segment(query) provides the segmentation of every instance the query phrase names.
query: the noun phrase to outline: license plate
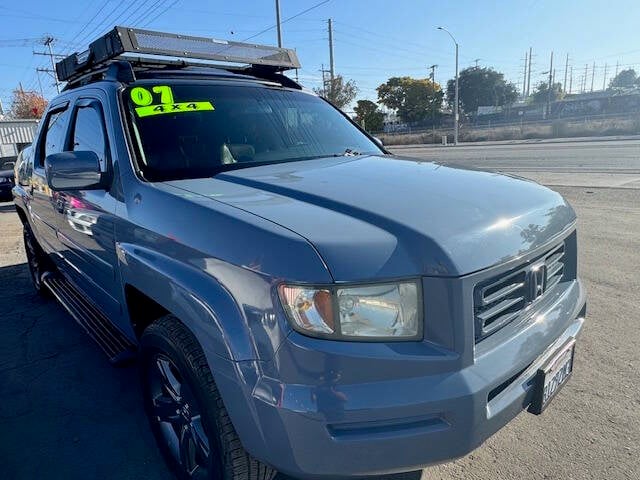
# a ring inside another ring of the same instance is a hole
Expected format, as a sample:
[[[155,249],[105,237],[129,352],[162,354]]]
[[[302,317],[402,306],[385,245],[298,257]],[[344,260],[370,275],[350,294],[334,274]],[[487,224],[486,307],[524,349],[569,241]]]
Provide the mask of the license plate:
[[[545,364],[538,370],[535,382],[533,400],[529,409],[530,413],[541,414],[558,392],[571,376],[573,369],[573,362],[575,347],[575,340],[571,339],[555,352]]]

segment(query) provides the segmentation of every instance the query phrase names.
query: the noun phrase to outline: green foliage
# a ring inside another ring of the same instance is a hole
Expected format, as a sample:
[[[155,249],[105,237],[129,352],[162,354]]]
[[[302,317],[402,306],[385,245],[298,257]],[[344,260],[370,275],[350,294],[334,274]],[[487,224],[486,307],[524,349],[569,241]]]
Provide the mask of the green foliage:
[[[553,84],[550,94],[551,95],[549,98],[549,90],[548,83],[542,82],[538,84],[532,96],[532,102],[535,104],[543,104],[547,103],[550,99],[551,102],[562,99],[565,93],[562,90],[562,84],[558,82]]]
[[[356,122],[368,131],[375,132],[382,131],[383,127],[384,114],[378,109],[378,105],[376,103],[369,100],[358,100],[354,110],[356,114]]]
[[[414,79],[410,77],[392,77],[388,81],[377,88],[379,102],[389,108],[395,110],[401,119],[405,122],[416,122],[421,121],[439,114],[443,99],[443,93],[439,84],[427,79]]]
[[[632,88],[636,86],[640,81],[640,77],[638,77],[634,69],[626,69],[621,71],[610,81],[609,86],[610,89],[621,88]]]
[[[462,70],[459,74],[459,103],[462,110],[467,113],[475,113],[479,106],[503,106],[512,104],[518,99],[518,92],[516,86],[512,83],[506,81],[503,74],[489,67],[470,67]],[[455,97],[455,79],[450,79],[447,84],[447,98],[449,103],[453,105]]]
[[[340,75],[336,75],[333,80],[333,83],[329,78],[325,83],[324,88],[314,88],[315,93],[324,97],[337,107],[342,109],[352,102],[355,98],[358,92],[357,86],[354,80],[349,80],[345,82],[344,78]]]

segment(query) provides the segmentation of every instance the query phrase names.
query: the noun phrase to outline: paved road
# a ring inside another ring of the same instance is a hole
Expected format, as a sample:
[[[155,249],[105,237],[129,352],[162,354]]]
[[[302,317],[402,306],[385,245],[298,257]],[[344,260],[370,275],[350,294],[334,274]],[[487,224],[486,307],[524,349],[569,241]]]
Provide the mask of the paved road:
[[[629,188],[554,187],[568,198],[579,214],[580,270],[589,294],[588,323],[578,345],[575,374],[568,385],[541,418],[522,414],[473,453],[457,461],[403,476],[415,480],[492,479],[508,480],[533,479],[640,479],[640,301],[640,260],[640,190]],[[0,477],[19,480],[40,478],[89,479],[170,479],[156,451],[141,409],[136,368],[112,369],[105,358],[56,303],[34,296],[29,284],[18,219],[10,204],[0,204],[0,309],[3,318],[0,327]],[[495,158],[496,154],[485,150],[485,158]],[[612,163],[606,156],[601,163]]]
[[[626,140],[624,141],[597,141],[554,143],[524,143],[464,146],[464,144],[455,147],[413,146],[389,148],[397,154],[425,159],[489,169],[508,171],[600,173],[621,173],[640,174],[640,140]]]
[[[621,140],[617,141],[602,141],[498,144],[480,145],[476,144],[444,147],[431,145],[399,147],[388,147],[396,154],[413,158],[475,168],[482,168],[522,176],[550,186],[579,186],[595,188],[623,188],[640,189],[640,140]]]

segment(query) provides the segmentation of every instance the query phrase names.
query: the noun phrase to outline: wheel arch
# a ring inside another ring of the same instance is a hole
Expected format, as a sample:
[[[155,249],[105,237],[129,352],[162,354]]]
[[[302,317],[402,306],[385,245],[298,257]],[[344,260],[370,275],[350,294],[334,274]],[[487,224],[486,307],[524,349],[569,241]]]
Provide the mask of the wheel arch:
[[[173,314],[193,333],[209,358],[211,354],[233,361],[256,360],[257,356],[251,334],[241,309],[228,290],[214,278],[192,267],[160,253],[147,248],[118,242],[117,249],[123,286],[129,317],[129,325],[131,333],[138,337],[149,323],[165,314]]]

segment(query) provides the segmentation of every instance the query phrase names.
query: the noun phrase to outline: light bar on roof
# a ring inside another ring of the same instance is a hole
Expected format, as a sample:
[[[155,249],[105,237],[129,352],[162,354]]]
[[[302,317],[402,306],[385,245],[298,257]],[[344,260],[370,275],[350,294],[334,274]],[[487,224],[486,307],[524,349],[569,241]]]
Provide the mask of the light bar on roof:
[[[296,53],[290,49],[220,40],[211,38],[190,36],[123,27],[115,27],[113,30],[91,43],[87,52],[73,54],[57,63],[56,68],[60,80],[66,81],[121,55],[128,54],[178,58],[185,60],[193,59],[271,67],[275,70],[280,71],[300,67]]]

